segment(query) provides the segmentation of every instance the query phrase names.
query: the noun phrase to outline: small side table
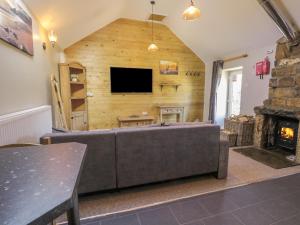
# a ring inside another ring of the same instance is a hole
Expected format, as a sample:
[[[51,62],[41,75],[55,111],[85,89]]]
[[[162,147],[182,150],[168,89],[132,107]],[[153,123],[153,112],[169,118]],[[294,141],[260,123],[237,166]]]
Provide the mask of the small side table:
[[[120,128],[121,127],[136,127],[149,125],[153,124],[153,123],[155,119],[153,116],[139,116],[133,117],[133,116],[131,117],[119,117],[118,119]]]
[[[163,105],[159,105],[161,106],[158,106],[160,111],[160,121],[161,123],[165,122],[163,120],[164,115],[174,115],[174,113],[177,117],[177,122],[184,122],[184,107],[182,106]]]

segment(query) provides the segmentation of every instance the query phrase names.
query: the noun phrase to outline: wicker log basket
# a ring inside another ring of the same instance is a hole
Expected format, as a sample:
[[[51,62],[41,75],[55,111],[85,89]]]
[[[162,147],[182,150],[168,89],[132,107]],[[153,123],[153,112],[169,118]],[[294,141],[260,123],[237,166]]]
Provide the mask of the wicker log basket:
[[[225,132],[231,135],[231,136],[235,136],[232,134],[236,134],[236,142],[235,146],[246,146],[253,145],[253,137],[254,127],[255,121],[253,116],[243,115],[239,115],[237,116],[232,116],[224,120],[224,126]]]

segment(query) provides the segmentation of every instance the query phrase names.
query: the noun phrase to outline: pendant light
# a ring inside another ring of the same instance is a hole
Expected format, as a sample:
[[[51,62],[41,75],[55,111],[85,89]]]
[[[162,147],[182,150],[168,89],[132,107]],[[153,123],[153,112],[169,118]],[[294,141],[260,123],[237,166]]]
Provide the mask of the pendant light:
[[[200,11],[195,5],[193,0],[191,0],[191,5],[184,11],[182,15],[184,20],[194,20],[200,17],[201,14]]]
[[[153,20],[154,10],[155,1],[151,1],[152,9],[152,19],[151,17],[152,23],[152,43],[149,45],[148,50],[150,52],[155,52],[159,50],[159,48],[157,46],[154,42],[154,24]]]

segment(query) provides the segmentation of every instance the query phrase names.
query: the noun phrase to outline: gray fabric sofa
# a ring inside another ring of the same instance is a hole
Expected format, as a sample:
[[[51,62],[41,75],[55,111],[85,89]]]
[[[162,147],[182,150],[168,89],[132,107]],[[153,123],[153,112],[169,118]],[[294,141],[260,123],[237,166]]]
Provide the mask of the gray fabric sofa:
[[[199,125],[183,125],[162,127],[158,126],[140,128],[114,129],[110,131],[97,131],[47,134],[41,138],[41,143],[54,143],[77,142],[87,144],[88,146],[87,160],[84,166],[79,186],[79,193],[81,194],[127,187],[170,180],[180,178],[210,173],[215,173],[218,179],[226,178],[228,165],[228,154],[229,148],[227,140],[220,140],[220,130],[219,126],[198,124]]]

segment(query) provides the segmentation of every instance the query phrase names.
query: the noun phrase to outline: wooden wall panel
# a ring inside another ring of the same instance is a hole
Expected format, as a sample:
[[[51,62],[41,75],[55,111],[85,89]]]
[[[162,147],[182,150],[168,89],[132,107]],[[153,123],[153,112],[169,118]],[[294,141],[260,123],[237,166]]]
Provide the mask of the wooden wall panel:
[[[165,25],[159,24],[155,24],[155,42],[159,47],[159,51],[155,53],[148,53],[147,48],[151,41],[151,23],[147,22],[125,19],[119,19],[80,41],[65,50],[66,57],[68,61],[77,61],[83,64],[87,69],[87,90],[95,95],[88,99],[89,119],[89,125],[90,129],[110,128],[118,126],[117,117],[141,114],[143,112],[147,112],[159,119],[157,105],[162,104],[176,104],[186,106],[185,117],[186,121],[202,120],[203,112],[205,76],[205,64],[169,30]],[[145,68],[153,68],[153,94],[126,94],[124,95],[112,94],[110,90],[110,66],[122,67]],[[160,60],[176,61],[179,65],[179,75],[160,75],[159,70],[159,64]],[[159,84],[163,82],[169,82],[182,84],[176,93],[175,87],[166,87],[161,91]],[[189,71],[199,71],[202,75],[194,77],[185,75]]]

